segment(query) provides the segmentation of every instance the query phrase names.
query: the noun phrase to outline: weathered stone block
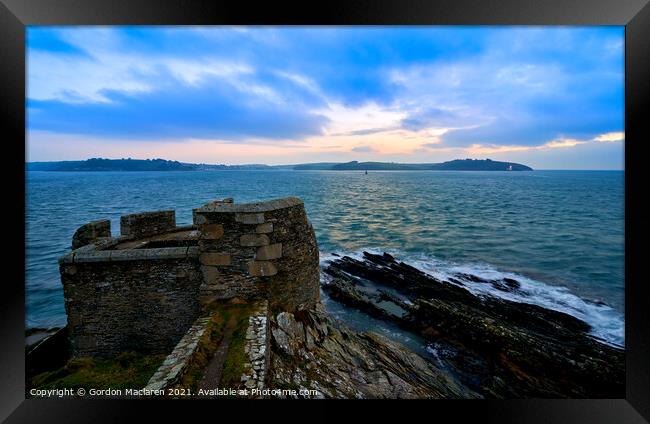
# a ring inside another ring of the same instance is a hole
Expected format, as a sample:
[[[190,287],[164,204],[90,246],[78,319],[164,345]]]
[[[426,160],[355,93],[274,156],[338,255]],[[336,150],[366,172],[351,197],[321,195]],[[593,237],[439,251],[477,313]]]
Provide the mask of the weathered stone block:
[[[273,263],[268,261],[253,261],[248,263],[248,270],[250,275],[257,277],[272,276],[277,274],[277,269]]]
[[[69,314],[68,316],[68,320],[69,324],[71,327],[75,327],[82,324],[84,322],[83,321],[80,315],[76,314]]]
[[[110,261],[132,261],[143,260],[147,257],[147,253],[145,249],[136,249],[132,250],[115,250],[110,252]]]
[[[75,253],[74,258],[74,263],[91,262],[108,262],[110,259],[111,251],[89,251],[87,252],[83,252]]]
[[[268,223],[264,223],[257,226],[256,229],[256,233],[261,234],[271,233],[273,230],[273,224],[269,222]]]
[[[233,204],[235,199],[231,198],[220,199],[213,200],[208,202],[203,205],[203,208],[209,208],[217,206],[221,204]]]
[[[264,217],[264,213],[235,213],[235,221],[245,224],[261,224],[265,221]]]
[[[266,234],[245,234],[240,237],[240,245],[246,247],[255,247],[267,245],[271,242]]]
[[[162,259],[181,258],[185,258],[187,255],[187,247],[168,247],[166,248],[159,248],[143,249],[146,253],[146,259]]]
[[[122,216],[120,220],[120,229],[121,235],[137,238],[163,233],[175,229],[176,225],[174,209],[173,210],[159,211],[141,213]]]
[[[225,199],[218,200],[214,200],[207,203],[207,205],[213,204],[217,204],[226,203],[231,204],[235,201],[234,200],[233,198],[223,198]]]
[[[97,250],[104,250],[109,249],[113,247],[119,243],[117,238],[109,237],[98,237],[93,243],[93,244],[85,246],[79,249],[89,248],[93,248]]]
[[[203,285],[208,285],[220,280],[221,278],[221,274],[215,266],[201,266],[201,268],[203,279]]]
[[[259,247],[257,250],[255,257],[256,260],[266,260],[277,259],[282,257],[282,243],[276,243],[270,245]]]
[[[224,227],[220,224],[208,224],[201,227],[200,237],[203,239],[214,240],[220,239],[224,234]]]
[[[58,258],[58,263],[61,264],[73,263],[74,261],[74,257],[75,253],[69,253],[67,254],[62,256]]]
[[[205,215],[200,213],[198,213],[196,209],[193,209],[192,212],[193,221],[193,225],[198,226],[207,223],[207,219]]]
[[[63,272],[66,274],[71,275],[75,275],[77,271],[77,267],[74,265],[67,265],[63,268]]]
[[[208,252],[204,252],[198,257],[202,265],[221,266],[229,266],[231,263],[231,255],[228,253]]]
[[[89,349],[87,350],[94,349],[96,346],[96,340],[94,336],[86,335],[81,335],[83,336],[79,336],[76,340],[76,343],[78,348],[84,350]]]
[[[104,250],[106,249],[99,248],[96,246],[96,242],[91,243],[93,244],[88,244],[80,247],[74,250],[71,254],[95,251]],[[105,240],[105,238],[101,238],[100,240]]]
[[[73,236],[72,243],[72,248],[73,250],[91,243],[101,237],[111,237],[111,229],[109,220],[98,220],[85,224],[77,229]]]

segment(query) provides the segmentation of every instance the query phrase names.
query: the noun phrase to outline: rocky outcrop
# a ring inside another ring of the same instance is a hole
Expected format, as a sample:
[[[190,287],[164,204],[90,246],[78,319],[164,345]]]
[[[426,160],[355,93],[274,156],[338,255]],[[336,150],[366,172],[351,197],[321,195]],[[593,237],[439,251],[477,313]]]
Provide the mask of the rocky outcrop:
[[[474,398],[480,396],[457,381],[449,374],[402,346],[372,332],[359,334],[335,322],[320,307],[309,311],[302,311],[295,313],[281,312],[272,319],[271,342],[272,354],[269,385],[271,389],[311,389],[316,391],[316,397],[333,398]]]
[[[390,254],[377,255],[364,252],[363,260],[344,257],[334,260],[323,270],[332,280],[322,287],[332,299],[382,319],[393,321],[403,328],[422,335],[436,353],[440,362],[470,388],[485,397],[498,398],[559,397],[584,398],[624,398],[624,351],[605,344],[590,336],[588,324],[567,314],[533,305],[514,302],[490,296],[480,297],[473,294],[462,286],[469,281],[490,285],[499,290],[520,290],[520,284],[513,279],[487,280],[468,274],[456,274],[447,281],[442,281],[395,259]]]

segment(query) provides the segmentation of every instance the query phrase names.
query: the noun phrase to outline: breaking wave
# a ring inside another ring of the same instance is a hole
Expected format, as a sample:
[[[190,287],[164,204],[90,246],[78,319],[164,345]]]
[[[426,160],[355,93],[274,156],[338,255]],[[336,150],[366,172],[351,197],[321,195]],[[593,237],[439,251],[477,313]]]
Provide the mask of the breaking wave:
[[[462,286],[477,296],[492,296],[516,302],[531,304],[566,313],[586,322],[591,326],[591,335],[605,343],[619,347],[624,347],[625,334],[624,329],[624,317],[622,313],[601,302],[593,302],[582,298],[571,292],[568,288],[539,281],[516,273],[499,270],[488,264],[475,263],[469,264],[459,264],[446,261],[430,256],[406,253],[392,250],[373,249],[360,249],[353,252],[339,252],[335,254],[321,252],[320,257],[321,267],[340,256],[348,256],[355,259],[363,260],[363,251],[376,254],[381,254],[385,251],[393,256],[398,260],[406,263],[440,280],[448,281],[452,284],[459,284],[451,280],[458,280],[458,274],[470,274],[486,280],[492,280],[513,279],[520,283],[517,289],[509,291],[499,290],[492,285],[463,279]],[[322,279],[326,277],[321,273]]]

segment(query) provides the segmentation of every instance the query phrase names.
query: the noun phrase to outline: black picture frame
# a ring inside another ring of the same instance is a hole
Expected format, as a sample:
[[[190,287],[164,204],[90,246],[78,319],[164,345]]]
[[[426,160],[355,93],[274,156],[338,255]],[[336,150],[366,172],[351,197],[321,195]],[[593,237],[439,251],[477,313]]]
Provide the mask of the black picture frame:
[[[295,4],[274,2],[151,0],[0,0],[0,109],[5,120],[2,137],[7,151],[2,164],[6,208],[5,231],[11,238],[5,242],[0,317],[0,418],[12,423],[41,421],[90,422],[109,422],[130,420],[156,412],[170,418],[179,401],[136,401],[56,399],[25,399],[24,392],[24,289],[25,259],[20,247],[25,245],[25,228],[15,223],[25,222],[25,28],[31,25],[186,25],[190,24],[317,25],[380,25],[403,24],[433,25],[625,25],[625,185],[625,249],[626,399],[587,400],[436,401],[432,403],[413,402],[406,408],[423,407],[425,414],[447,414],[455,419],[472,418],[490,422],[590,422],[650,422],[650,301],[643,267],[649,253],[645,243],[649,219],[644,206],[644,143],[650,142],[646,125],[650,104],[650,7],[647,0],[526,0],[488,1],[456,0],[439,1],[415,0],[356,0]],[[240,402],[215,401],[181,402],[182,409],[217,415],[230,408],[246,413],[246,420],[270,415],[268,407],[249,408]],[[299,414],[302,421],[310,418],[303,414],[316,413],[321,417],[338,409],[325,404],[299,403],[308,410]],[[396,408],[388,402],[364,404],[363,408],[381,412]],[[293,404],[283,405],[280,410],[294,410]]]

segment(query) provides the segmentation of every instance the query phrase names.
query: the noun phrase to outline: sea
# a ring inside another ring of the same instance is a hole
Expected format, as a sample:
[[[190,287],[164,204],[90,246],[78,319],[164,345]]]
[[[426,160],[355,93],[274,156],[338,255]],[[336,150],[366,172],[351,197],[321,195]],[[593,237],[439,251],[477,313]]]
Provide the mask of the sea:
[[[174,172],[26,172],[26,329],[65,326],[66,318],[57,258],[70,250],[71,238],[78,227],[91,220],[110,219],[113,234],[118,236],[120,215],[162,209],[175,209],[178,226],[192,223],[192,210],[211,200],[232,197],[238,204],[291,196],[301,197],[316,233],[322,265],[335,258],[334,254],[361,257],[363,251],[385,252],[440,279],[457,270],[488,278],[511,277],[521,282],[523,289],[513,294],[492,289],[490,285],[480,284],[468,288],[480,296],[496,296],[566,312],[591,324],[593,336],[613,345],[624,347],[624,171],[529,171],[525,172],[399,171],[298,171],[278,169]],[[323,302],[332,315],[358,331],[375,330],[418,350],[424,346],[417,337],[334,302],[322,292]]]

